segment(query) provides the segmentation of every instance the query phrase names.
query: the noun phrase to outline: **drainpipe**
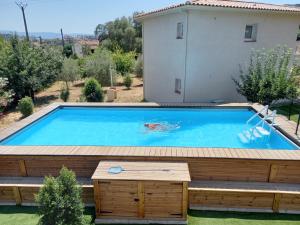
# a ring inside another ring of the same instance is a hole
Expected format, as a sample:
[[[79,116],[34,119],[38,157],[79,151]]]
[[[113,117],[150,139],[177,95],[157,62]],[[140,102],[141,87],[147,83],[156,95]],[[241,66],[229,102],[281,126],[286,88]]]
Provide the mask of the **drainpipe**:
[[[188,9],[185,11],[186,15],[186,27],[185,44],[185,64],[184,81],[184,87],[183,98],[183,102],[185,102],[185,100],[186,94],[185,96],[186,90],[186,85],[187,69],[187,64],[188,58],[187,60],[188,52],[188,41],[189,25],[189,11]]]
[[[143,65],[143,69],[142,73],[143,72],[142,76],[143,82],[143,100],[146,100],[145,91],[146,83],[145,64],[145,60],[144,47],[145,43],[144,38],[145,40],[144,29],[144,20],[142,23],[142,57]]]

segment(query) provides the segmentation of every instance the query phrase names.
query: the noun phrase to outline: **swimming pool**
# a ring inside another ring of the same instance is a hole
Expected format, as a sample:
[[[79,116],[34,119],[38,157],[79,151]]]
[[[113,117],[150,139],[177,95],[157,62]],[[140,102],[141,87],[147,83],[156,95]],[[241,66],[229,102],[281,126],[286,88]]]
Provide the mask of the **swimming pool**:
[[[57,109],[49,114],[38,120],[2,141],[0,145],[29,146],[123,146],[142,146],[177,147],[198,147],[264,149],[280,149],[293,150],[298,149],[298,147],[274,129],[264,122],[260,125],[270,134],[266,135],[259,134],[257,131],[251,133],[247,141],[240,136],[247,136],[261,119],[257,117],[247,125],[246,121],[256,113],[248,109],[222,109],[186,108],[135,108],[97,107],[63,107]],[[145,124],[158,124],[158,128],[153,129],[145,126]]]

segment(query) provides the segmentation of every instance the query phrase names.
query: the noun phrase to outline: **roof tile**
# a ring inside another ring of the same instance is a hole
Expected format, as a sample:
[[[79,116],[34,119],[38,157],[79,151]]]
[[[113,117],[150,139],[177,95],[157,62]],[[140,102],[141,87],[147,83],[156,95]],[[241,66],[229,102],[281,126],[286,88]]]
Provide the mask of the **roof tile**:
[[[254,10],[277,11],[284,12],[299,12],[300,14],[300,8],[298,7],[289,6],[285,5],[279,5],[263,3],[253,2],[242,1],[230,0],[191,0],[193,1],[188,1],[185,3],[174,5],[160,9],[146,13],[143,13],[136,16],[136,18],[143,17],[148,15],[166,11],[170,9],[178,8],[181,7],[189,5],[196,6],[218,7],[229,8],[245,9]]]

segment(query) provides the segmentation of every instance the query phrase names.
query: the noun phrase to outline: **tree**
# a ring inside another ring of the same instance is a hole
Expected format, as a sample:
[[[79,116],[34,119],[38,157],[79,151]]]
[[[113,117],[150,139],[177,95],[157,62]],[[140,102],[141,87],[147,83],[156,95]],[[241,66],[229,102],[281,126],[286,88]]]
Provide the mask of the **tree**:
[[[80,71],[79,66],[77,60],[72,59],[70,58],[66,58],[63,63],[62,70],[58,78],[60,80],[65,82],[67,90],[69,87],[68,82],[73,82],[79,79],[80,79]]]
[[[136,32],[136,36],[140,38],[142,38],[142,23],[139,22],[134,19],[137,15],[144,13],[143,11],[139,12],[137,11],[133,13],[133,26]]]
[[[102,48],[97,48],[99,49],[96,49],[95,53],[90,56],[86,58],[84,65],[84,74],[88,77],[93,77],[103,86],[110,86],[111,84],[111,76],[112,74],[114,80],[115,78],[115,64],[112,58],[111,52],[106,49]]]
[[[135,73],[137,77],[143,77],[143,56],[141,55],[139,55],[136,61],[135,66]]]
[[[116,71],[122,75],[124,75],[133,71],[135,62],[135,54],[134,52],[130,52],[124,53],[122,50],[118,49],[113,54],[113,59],[116,65]]]
[[[0,114],[4,111],[7,106],[12,100],[13,95],[13,91],[6,88],[8,83],[7,78],[1,78],[0,76]]]
[[[291,58],[291,50],[286,47],[282,47],[278,46],[277,48],[266,50],[267,49],[257,50],[253,50],[250,56],[250,62],[246,73],[241,68],[240,73],[240,80],[233,79],[237,87],[237,92],[246,97],[248,101],[255,102],[259,102],[263,104],[271,104],[273,101],[286,98],[294,98],[298,95],[297,91],[296,84],[294,77],[290,72]]]
[[[45,178],[43,186],[36,197],[36,201],[39,206],[39,213],[41,216],[39,223],[41,225],[80,225],[84,224],[83,216],[84,206],[81,197],[82,189],[77,182],[75,174],[71,171],[64,167],[63,167],[60,172],[58,177],[56,178],[50,176]]]
[[[73,51],[72,46],[73,45],[67,44],[63,47],[63,55],[67,57],[68,58],[73,55]]]
[[[98,24],[95,29],[94,33],[98,40],[101,41],[106,39],[108,35],[108,31],[106,26],[102,24]]]
[[[62,66],[62,58],[61,53],[56,48],[50,47],[41,48],[39,47],[33,47],[26,41],[19,40],[17,36],[13,36],[9,41],[5,43],[5,46],[0,47],[0,77],[7,78],[8,82],[8,88],[13,90],[15,94],[14,96],[16,101],[26,96],[30,96],[34,101],[34,96],[35,92],[39,91],[46,87],[50,86],[57,78]]]
[[[142,29],[141,24],[136,21],[134,21],[132,17],[121,17],[109,22],[102,24],[97,25],[95,30],[95,34],[100,42],[102,46],[104,46],[113,52],[117,48],[121,48],[125,52],[135,51],[139,53],[142,49],[141,45],[141,41]]]

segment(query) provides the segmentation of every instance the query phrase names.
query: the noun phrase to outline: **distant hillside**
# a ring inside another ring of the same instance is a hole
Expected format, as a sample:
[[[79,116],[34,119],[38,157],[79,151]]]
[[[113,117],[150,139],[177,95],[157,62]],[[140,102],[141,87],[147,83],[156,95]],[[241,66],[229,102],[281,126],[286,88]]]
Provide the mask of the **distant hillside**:
[[[50,32],[29,32],[29,36],[32,37],[38,38],[40,36],[44,39],[50,39],[61,38],[61,37],[60,33]],[[25,32],[19,32],[3,30],[0,30],[0,34],[12,34],[17,33],[17,35],[21,36],[25,36]],[[90,34],[72,33],[70,34],[65,34],[65,36],[79,37],[82,36],[95,36],[91,34]]]
[[[284,4],[291,7],[300,7],[300,4]]]

